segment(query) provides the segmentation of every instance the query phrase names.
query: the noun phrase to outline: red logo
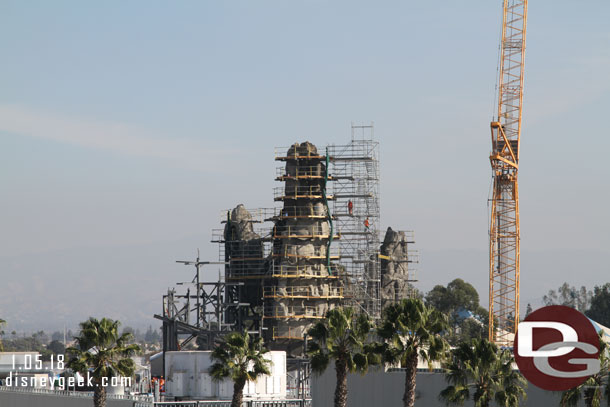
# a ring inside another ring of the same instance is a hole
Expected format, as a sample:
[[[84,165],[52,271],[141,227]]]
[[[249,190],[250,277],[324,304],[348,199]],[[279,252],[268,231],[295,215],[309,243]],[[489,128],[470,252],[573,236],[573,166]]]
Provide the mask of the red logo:
[[[549,391],[564,391],[578,386],[600,370],[599,358],[599,339],[594,327],[587,317],[573,308],[555,305],[541,308],[531,313],[524,321],[519,324],[514,344],[514,354],[516,362],[523,376],[536,386]]]

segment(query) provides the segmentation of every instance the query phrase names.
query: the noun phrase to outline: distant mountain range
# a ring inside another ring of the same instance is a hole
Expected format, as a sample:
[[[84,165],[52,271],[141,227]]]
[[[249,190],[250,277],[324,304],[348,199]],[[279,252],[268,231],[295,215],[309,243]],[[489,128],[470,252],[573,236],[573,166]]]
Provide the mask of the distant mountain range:
[[[197,254],[197,247],[202,247],[202,259],[217,261],[218,255],[217,247],[209,243],[210,237],[194,236],[183,240],[129,247],[83,248],[11,257],[0,257],[0,317],[9,323],[4,331],[62,330],[64,325],[73,329],[90,316],[109,317],[122,321],[122,325],[145,330],[149,325],[158,326],[158,321],[153,318],[153,313],[162,313],[162,295],[167,292],[167,288],[181,281],[190,281],[194,275],[194,267],[175,264],[175,260],[193,260]],[[217,279],[219,266],[204,270],[212,278]]]
[[[217,246],[209,243],[210,237],[202,235],[179,240],[132,247],[85,248],[0,258],[0,317],[8,322],[5,331],[32,331],[43,330],[50,332],[63,329],[64,324],[72,329],[90,316],[105,316],[121,320],[123,325],[144,330],[150,325],[156,327],[160,325],[152,315],[161,312],[162,296],[175,282],[192,280],[194,268],[176,264],[175,260],[195,259],[197,246],[201,248],[201,260],[218,260]],[[548,290],[558,288],[565,280],[572,285],[592,287],[610,281],[608,254],[602,252],[574,250],[555,250],[551,251],[522,251],[521,303],[523,311],[529,301],[535,309],[540,306],[542,297]],[[482,306],[488,306],[487,255],[486,250],[421,250],[417,287],[425,293],[438,283],[444,285],[458,277],[474,285],[479,292]],[[216,280],[221,266],[204,268],[203,279]]]

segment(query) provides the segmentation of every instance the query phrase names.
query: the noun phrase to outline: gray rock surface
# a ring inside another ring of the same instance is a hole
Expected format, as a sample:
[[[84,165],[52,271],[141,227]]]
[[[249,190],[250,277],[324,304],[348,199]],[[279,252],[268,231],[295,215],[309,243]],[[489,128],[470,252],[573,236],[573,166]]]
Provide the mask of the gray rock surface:
[[[413,293],[413,287],[410,283],[413,279],[410,274],[409,265],[408,241],[404,231],[395,231],[389,226],[380,249],[381,256],[381,286],[380,295],[382,308],[399,301],[405,298],[409,298]]]

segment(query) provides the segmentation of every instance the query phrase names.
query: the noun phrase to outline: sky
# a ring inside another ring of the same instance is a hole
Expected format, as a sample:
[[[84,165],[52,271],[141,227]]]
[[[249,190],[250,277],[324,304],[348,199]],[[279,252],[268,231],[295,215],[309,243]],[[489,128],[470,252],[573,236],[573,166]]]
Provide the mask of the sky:
[[[194,256],[198,247],[204,257],[216,260],[217,247],[210,243],[211,229],[220,227],[220,212],[243,202],[248,207],[271,207],[275,173],[274,148],[308,140],[321,146],[349,141],[351,124],[374,124],[376,138],[381,142],[381,226],[414,231],[421,257],[418,287],[424,291],[462,275],[478,289],[484,306],[487,301],[488,196],[491,183],[489,126],[494,110],[502,1],[256,1],[109,1],[105,2],[1,0],[0,7],[0,189],[0,312],[8,318],[43,293],[69,313],[74,307],[64,289],[83,293],[69,284],[48,289],[50,279],[65,280],[74,271],[93,286],[110,276],[128,275],[147,284],[145,309],[158,302],[167,285],[188,275],[173,261]],[[606,119],[610,106],[610,2],[600,0],[575,3],[562,0],[537,0],[529,5],[520,173],[522,304],[538,304],[543,293],[564,283],[592,286],[610,281],[606,259],[610,254],[609,171],[603,151],[610,149]],[[134,308],[129,292],[112,302],[123,308]],[[99,309],[104,297],[95,297],[91,309]],[[12,325],[27,326],[26,317]]]

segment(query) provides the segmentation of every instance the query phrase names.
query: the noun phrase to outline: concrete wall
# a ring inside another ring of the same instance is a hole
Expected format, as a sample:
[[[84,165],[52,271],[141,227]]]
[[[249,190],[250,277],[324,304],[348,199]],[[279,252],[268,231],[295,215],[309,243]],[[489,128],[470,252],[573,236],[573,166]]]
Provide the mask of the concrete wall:
[[[372,371],[365,375],[350,374],[348,378],[348,407],[393,406],[401,407],[405,381],[405,372],[392,372]],[[448,385],[442,373],[430,373],[426,372],[417,374],[416,391],[416,406],[443,406],[444,402],[438,399],[439,393]],[[334,368],[330,367],[323,375],[313,377],[311,387],[313,407],[333,407],[334,392],[336,381]],[[527,400],[521,405],[528,406],[559,406],[560,393],[546,392],[530,384],[527,389]],[[470,402],[464,406],[472,407],[474,403]],[[578,406],[584,406],[582,399]]]
[[[92,398],[81,398],[65,396],[59,396],[44,394],[25,393],[4,391],[0,391],[0,406],[5,407],[93,407],[93,402]],[[115,400],[107,399],[106,407],[132,407],[135,401],[125,400]]]

